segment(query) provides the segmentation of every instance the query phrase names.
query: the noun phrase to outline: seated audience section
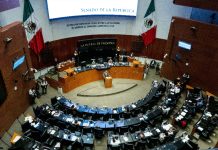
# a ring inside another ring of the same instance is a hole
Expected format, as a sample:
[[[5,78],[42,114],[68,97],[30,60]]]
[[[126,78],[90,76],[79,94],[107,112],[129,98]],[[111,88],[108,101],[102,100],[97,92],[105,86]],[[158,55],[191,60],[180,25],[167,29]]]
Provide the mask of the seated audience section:
[[[193,128],[193,130],[192,134],[196,134],[203,140],[207,140],[211,141],[210,137],[212,134],[216,134],[214,132],[215,129],[218,125],[218,115],[217,111],[218,105],[218,101],[212,96],[208,96],[207,99],[207,106],[203,113],[203,114],[199,120],[198,121]]]
[[[178,129],[166,120],[174,109],[182,91],[184,90],[189,79],[185,76],[178,78],[172,82],[168,82],[164,80],[161,83],[155,80],[152,82],[151,89],[147,95],[142,99],[130,104],[114,108],[102,107],[92,107],[76,103],[62,96],[58,96],[51,99],[51,105],[45,104],[33,108],[36,117],[28,116],[25,117],[25,121],[22,126],[23,135],[12,144],[12,148],[29,149],[26,147],[34,147],[40,149],[93,149],[94,147],[95,139],[100,139],[106,135],[107,135],[107,150],[118,149],[137,149],[142,150],[147,149],[185,149],[198,149],[198,145],[192,141],[192,137],[185,133],[177,137]],[[197,88],[193,88],[188,90],[186,99],[198,100],[202,96],[201,89]],[[216,111],[210,104],[207,108],[208,109]],[[203,106],[195,109],[201,111],[202,111]],[[216,104],[213,98],[210,103]]]

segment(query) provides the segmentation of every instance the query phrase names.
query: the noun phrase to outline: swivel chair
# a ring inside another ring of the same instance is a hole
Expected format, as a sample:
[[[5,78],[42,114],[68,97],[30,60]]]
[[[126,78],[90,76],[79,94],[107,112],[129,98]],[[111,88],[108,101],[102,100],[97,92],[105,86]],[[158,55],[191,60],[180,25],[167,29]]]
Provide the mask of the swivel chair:
[[[140,150],[146,150],[146,142],[142,140],[139,140],[136,144],[135,149]]]
[[[129,130],[128,126],[122,126],[124,127],[120,127],[119,130],[119,134],[123,134],[122,135],[125,133],[129,131]]]
[[[141,130],[141,124],[139,124],[141,123],[130,126],[129,130],[132,134],[133,133],[137,131]]]
[[[91,127],[83,127],[82,129],[82,133],[85,134],[89,133],[93,133],[93,131]]]
[[[135,147],[133,143],[125,143],[122,145],[122,149],[125,150],[135,150]]]
[[[57,103],[57,97],[52,97],[51,100],[51,104],[54,105]]]
[[[105,133],[103,129],[96,127],[98,128],[94,128],[94,133],[96,138],[100,138],[104,137],[104,133]]]

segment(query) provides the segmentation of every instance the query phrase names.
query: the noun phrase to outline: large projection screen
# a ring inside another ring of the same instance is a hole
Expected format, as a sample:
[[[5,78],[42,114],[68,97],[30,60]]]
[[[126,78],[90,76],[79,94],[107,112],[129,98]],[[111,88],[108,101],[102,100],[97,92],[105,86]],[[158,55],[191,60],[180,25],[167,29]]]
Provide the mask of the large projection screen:
[[[138,0],[47,0],[47,5],[49,17],[49,19],[65,18],[66,17],[79,16],[98,15],[111,15],[124,16],[128,16],[135,17],[137,13],[137,10]]]

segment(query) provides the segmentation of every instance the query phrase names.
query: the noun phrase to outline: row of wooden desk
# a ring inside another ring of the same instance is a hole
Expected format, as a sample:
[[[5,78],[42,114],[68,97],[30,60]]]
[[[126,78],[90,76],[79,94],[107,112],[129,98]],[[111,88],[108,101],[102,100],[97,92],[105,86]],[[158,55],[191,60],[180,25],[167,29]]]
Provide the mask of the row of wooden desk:
[[[66,93],[82,85],[95,81],[99,80],[103,80],[103,76],[102,75],[105,70],[99,70],[93,69],[80,72],[79,73],[73,72],[73,68],[71,73],[70,74],[68,70],[67,73],[66,71],[67,75],[61,76],[58,77],[58,81],[48,76],[45,77],[50,85],[51,86],[57,89],[58,88],[62,88],[63,92]],[[132,66],[115,66],[108,69],[108,71],[112,78],[123,78],[130,79],[141,80],[143,79],[144,71],[144,67],[145,66],[141,65],[136,67]]]

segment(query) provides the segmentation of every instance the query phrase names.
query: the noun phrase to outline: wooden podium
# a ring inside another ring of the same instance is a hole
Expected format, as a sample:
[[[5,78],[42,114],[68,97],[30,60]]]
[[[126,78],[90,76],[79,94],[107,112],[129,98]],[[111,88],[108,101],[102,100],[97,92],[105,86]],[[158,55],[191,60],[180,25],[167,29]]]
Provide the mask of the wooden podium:
[[[112,86],[112,78],[108,71],[104,71],[103,74],[104,82],[105,88],[111,88]]]
[[[106,77],[105,76],[104,81],[105,88],[111,88],[112,86],[112,77]]]
[[[142,64],[137,60],[133,60],[132,64],[133,62],[133,67],[138,67]]]

